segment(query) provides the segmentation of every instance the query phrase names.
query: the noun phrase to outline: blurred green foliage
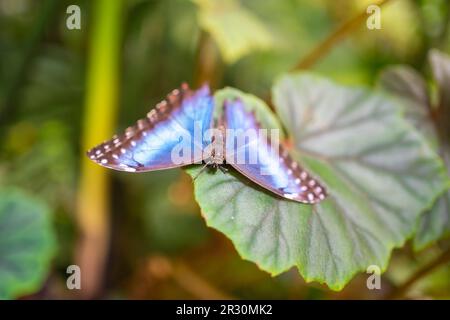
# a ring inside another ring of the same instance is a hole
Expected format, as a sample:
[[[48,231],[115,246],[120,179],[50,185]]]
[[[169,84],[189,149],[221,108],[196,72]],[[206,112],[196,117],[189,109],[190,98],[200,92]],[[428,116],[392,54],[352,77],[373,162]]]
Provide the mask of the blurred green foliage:
[[[450,102],[448,90],[450,86],[450,57],[436,50],[431,50],[429,56],[429,62],[431,66],[436,97],[432,99],[433,94],[427,89],[426,81],[414,70],[407,66],[394,66],[385,69],[380,77],[380,85],[399,99],[403,106],[406,117],[423,135],[440,155],[446,164],[447,168],[450,168],[450,137],[449,133],[450,113]],[[417,250],[422,249],[440,238],[450,235],[450,192],[447,191],[435,202],[431,209],[426,211],[422,216],[417,233],[414,240],[414,245]]]
[[[0,299],[12,298],[32,293],[39,289],[42,285],[50,271],[50,265],[55,249],[55,240],[51,224],[51,218],[49,210],[42,202],[18,190],[1,188],[0,193],[0,254],[1,258],[0,269]]]
[[[85,151],[81,149],[82,113],[86,90],[86,77],[94,1],[2,0],[0,4],[0,129],[3,138],[0,144],[0,186],[13,186],[32,194],[46,204],[53,213],[53,225],[59,244],[46,288],[34,297],[55,298],[72,297],[65,286],[67,265],[75,263],[73,252],[79,236],[75,216],[75,192],[79,178],[79,165]],[[211,61],[202,59],[205,48],[216,48],[212,67],[216,87],[232,86],[270,102],[270,92],[274,79],[291,68],[342,23],[364,10],[367,1],[353,0],[340,1],[324,0],[249,0],[233,1],[240,11],[231,35],[226,33],[229,26],[208,15],[217,13],[203,10],[194,1],[174,0],[129,0],[123,11],[124,21],[121,52],[118,132],[142,116],[182,81],[197,82],[202,69]],[[242,260],[224,236],[206,227],[194,200],[192,183],[184,172],[176,171],[135,175],[114,172],[112,187],[112,236],[102,296],[134,298],[198,298],[211,296],[246,298],[371,298],[383,296],[385,292],[367,292],[364,274],[357,276],[341,293],[334,293],[317,284],[306,284],[296,272],[289,272],[273,278],[250,263]],[[450,53],[449,13],[450,5],[447,0],[392,0],[382,10],[382,30],[369,31],[363,24],[354,30],[313,68],[317,71],[340,83],[372,86],[382,68],[394,64],[407,64],[421,73],[428,73],[426,58],[429,50],[434,47]],[[382,284],[386,290],[402,283],[395,274],[411,274],[450,246],[444,238],[421,253],[427,259],[419,259],[406,248],[395,252]],[[415,297],[450,298],[448,271],[441,269],[418,282],[408,296]],[[68,30],[65,25],[67,5],[76,4],[81,8],[81,30]],[[248,19],[254,32],[265,34],[253,39],[256,43],[218,39],[217,35],[248,37]],[[12,294],[18,296],[31,292],[27,291]]]

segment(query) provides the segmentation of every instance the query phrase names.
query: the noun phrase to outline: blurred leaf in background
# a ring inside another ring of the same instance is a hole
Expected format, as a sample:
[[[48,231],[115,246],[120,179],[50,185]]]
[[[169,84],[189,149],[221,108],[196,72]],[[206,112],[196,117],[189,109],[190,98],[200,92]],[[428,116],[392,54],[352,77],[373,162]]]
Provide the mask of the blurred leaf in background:
[[[272,47],[272,39],[270,34],[266,29],[263,23],[250,11],[246,9],[236,0],[227,0],[223,1],[211,0],[193,0],[199,6],[198,15],[198,20],[201,27],[212,35],[219,47],[223,57],[226,62],[231,64],[245,55],[253,51],[268,49]]]
[[[429,92],[425,81],[419,73],[407,66],[394,66],[387,69],[381,74],[379,82],[380,86],[389,91],[399,99],[403,105],[406,117],[412,124],[420,130],[437,152],[439,152],[446,164],[448,173],[450,170],[450,133],[449,129],[450,119],[450,95],[448,91],[450,87],[450,56],[433,49],[429,55],[429,59],[436,87],[436,102],[432,98],[433,94]],[[450,235],[450,193],[448,190],[437,200],[433,207],[422,215],[414,242],[415,247],[418,251],[431,244],[437,240]]]
[[[41,288],[50,270],[50,262],[56,251],[55,238],[52,228],[50,210],[40,201],[19,190],[0,188],[0,299],[14,298],[33,293]]]

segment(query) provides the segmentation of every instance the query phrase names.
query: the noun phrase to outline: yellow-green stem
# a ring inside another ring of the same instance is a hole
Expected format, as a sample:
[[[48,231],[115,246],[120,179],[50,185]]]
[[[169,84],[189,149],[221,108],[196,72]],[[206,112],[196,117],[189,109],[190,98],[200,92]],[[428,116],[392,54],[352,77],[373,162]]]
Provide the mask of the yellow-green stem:
[[[93,8],[94,12],[91,18],[90,48],[89,52],[82,141],[82,151],[86,150],[111,137],[113,133],[119,101],[118,97],[119,89],[118,83],[121,40],[121,17],[123,5],[121,0],[110,1],[104,0],[96,0]],[[80,238],[77,249],[76,263],[80,266],[82,275],[81,279],[82,291],[83,298],[91,298],[99,294],[102,283],[106,258],[108,253],[110,230],[109,226],[110,200],[110,180],[108,171],[93,163],[83,154],[81,164],[81,173],[79,182],[77,215],[80,234]]]

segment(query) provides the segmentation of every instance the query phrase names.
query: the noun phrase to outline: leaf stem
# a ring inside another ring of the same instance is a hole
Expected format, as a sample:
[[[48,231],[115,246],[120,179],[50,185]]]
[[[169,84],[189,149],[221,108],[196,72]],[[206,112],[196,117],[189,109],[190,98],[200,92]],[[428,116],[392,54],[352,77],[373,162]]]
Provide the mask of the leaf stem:
[[[330,34],[309,53],[298,62],[291,70],[292,71],[306,69],[310,68],[326,55],[342,40],[363,23],[367,18],[367,14],[365,10],[356,16],[349,20],[344,23],[334,31]],[[392,0],[381,0],[376,4],[379,6],[385,5],[387,3]]]
[[[418,270],[413,274],[402,284],[396,288],[386,297],[389,299],[397,299],[403,296],[411,286],[415,284],[419,280],[440,266],[450,262],[450,249],[447,250],[430,262]]]

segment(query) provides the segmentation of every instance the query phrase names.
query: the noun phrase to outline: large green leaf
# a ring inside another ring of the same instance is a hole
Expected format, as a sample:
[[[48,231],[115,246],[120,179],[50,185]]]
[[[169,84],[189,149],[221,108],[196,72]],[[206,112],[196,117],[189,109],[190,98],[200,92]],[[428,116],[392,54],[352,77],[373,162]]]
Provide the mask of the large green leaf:
[[[228,174],[210,172],[199,176],[195,182],[195,194],[208,225],[219,230],[229,237],[242,257],[258,264],[260,268],[276,275],[296,265],[305,280],[326,283],[332,290],[339,290],[358,272],[374,264],[385,270],[392,249],[401,245],[412,235],[420,212],[431,205],[438,194],[442,192],[448,183],[443,165],[435,154],[412,128],[401,118],[397,106],[385,96],[361,89],[342,87],[321,78],[307,74],[296,74],[282,77],[276,84],[273,91],[274,103],[282,122],[290,135],[294,149],[291,153],[326,185],[329,191],[329,197],[318,205],[305,205],[276,197],[258,187],[233,171]],[[193,175],[198,172],[198,168],[192,168],[188,171]]]
[[[262,23],[248,10],[241,6],[237,0],[193,0],[199,6],[198,17],[199,22],[202,28],[211,34],[217,43],[223,57],[227,63],[232,63],[243,56],[256,50],[267,49],[271,47],[272,43],[272,38]]]
[[[437,105],[433,105],[426,88],[425,81],[421,75],[408,66],[399,66],[391,67],[383,71],[379,80],[379,85],[384,89],[395,95],[404,109],[406,117],[427,139],[433,148],[440,152],[446,164],[447,168],[450,168],[450,151],[448,145],[448,141],[444,139],[446,129],[439,140],[438,128],[434,123],[443,123],[450,113],[449,99],[445,90],[450,86],[450,59],[443,54],[436,51],[431,51],[430,56],[430,61],[438,87],[438,97]],[[425,211],[420,218],[419,225],[414,240],[414,249],[420,250],[438,240],[444,237],[450,236],[450,190],[438,198],[430,210]],[[437,122],[432,121],[431,113],[440,114]],[[447,123],[441,127],[449,127]]]
[[[23,295],[32,293],[40,288],[49,270],[49,264],[55,250],[55,243],[48,210],[42,203],[16,190],[3,190],[0,191],[0,299],[19,297]]]

